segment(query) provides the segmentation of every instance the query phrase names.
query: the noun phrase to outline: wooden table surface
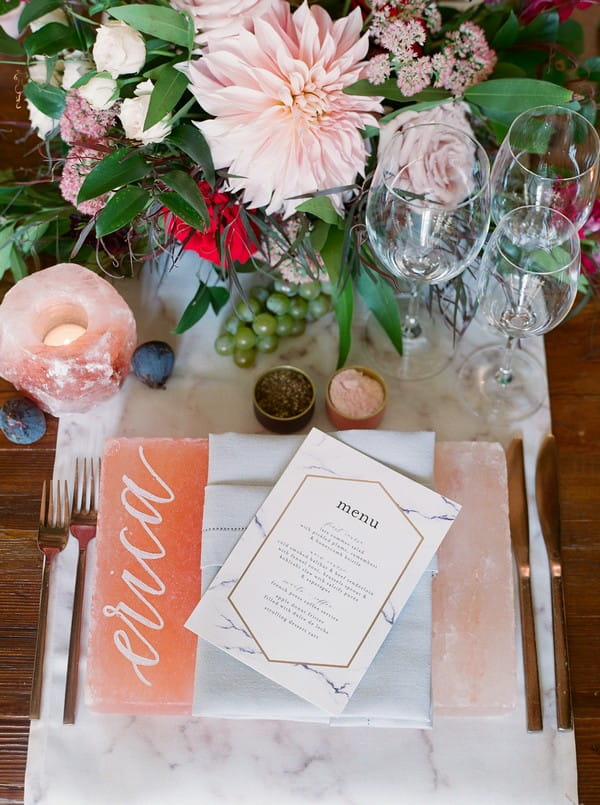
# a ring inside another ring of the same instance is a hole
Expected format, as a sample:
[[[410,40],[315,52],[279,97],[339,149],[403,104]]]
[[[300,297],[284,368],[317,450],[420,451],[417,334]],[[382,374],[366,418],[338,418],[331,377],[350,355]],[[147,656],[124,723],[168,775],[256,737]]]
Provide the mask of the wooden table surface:
[[[563,527],[565,588],[579,784],[579,800],[582,805],[600,805],[600,301],[594,300],[578,316],[565,322],[546,337],[552,420],[559,450],[561,511]],[[56,421],[50,419],[47,436],[33,447],[17,449],[0,435],[0,523],[4,530],[0,535],[0,801],[22,801],[29,725],[27,714],[37,622],[36,595],[40,583],[41,561],[36,552],[34,534],[42,480],[51,476],[56,434]],[[0,130],[0,167],[22,164],[32,158],[26,153],[36,146],[35,139],[16,146],[15,131]],[[14,69],[0,64],[0,120],[24,118],[24,110],[14,112]],[[0,380],[0,404],[12,393],[7,384]]]

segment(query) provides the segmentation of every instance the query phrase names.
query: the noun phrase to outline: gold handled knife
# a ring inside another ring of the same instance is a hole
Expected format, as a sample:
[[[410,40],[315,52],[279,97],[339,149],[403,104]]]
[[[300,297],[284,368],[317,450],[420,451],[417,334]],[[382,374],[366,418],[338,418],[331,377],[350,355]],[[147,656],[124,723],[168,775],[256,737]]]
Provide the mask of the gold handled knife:
[[[529,535],[528,512],[522,439],[517,437],[512,440],[507,450],[509,514],[512,547],[518,573],[518,585],[525,687],[527,724],[528,731],[539,731],[543,729],[542,711],[531,583],[531,572],[529,556]]]
[[[536,473],[536,498],[539,518],[548,556],[550,572],[552,619],[553,629],[557,724],[559,730],[569,730],[573,728],[573,720],[570,687],[570,675],[566,631],[566,623],[562,576],[562,567],[560,547],[560,515],[557,452],[555,438],[550,433],[543,442],[538,455]]]

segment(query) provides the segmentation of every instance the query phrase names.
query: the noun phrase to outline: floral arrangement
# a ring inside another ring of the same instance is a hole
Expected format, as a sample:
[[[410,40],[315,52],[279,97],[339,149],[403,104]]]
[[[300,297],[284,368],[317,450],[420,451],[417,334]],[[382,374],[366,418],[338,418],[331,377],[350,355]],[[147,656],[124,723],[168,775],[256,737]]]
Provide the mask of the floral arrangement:
[[[569,17],[574,8],[591,4],[572,0],[370,0],[323,0],[319,3],[276,0],[151,0],[135,4],[109,0],[0,0],[0,50],[2,61],[14,64],[19,83],[16,100],[29,109],[30,137],[39,144],[41,164],[32,178],[5,176],[0,186],[0,276],[10,269],[16,280],[42,261],[77,260],[98,271],[130,275],[140,263],[164,252],[174,260],[185,250],[198,253],[198,289],[175,330],[182,333],[209,310],[220,311],[243,272],[258,271],[292,284],[328,280],[340,333],[339,364],[349,353],[354,293],[360,294],[401,350],[400,328],[391,303],[394,287],[370,253],[364,233],[362,210],[381,138],[417,114],[424,119],[449,120],[465,113],[478,138],[492,153],[517,113],[542,103],[570,104],[593,119],[600,59],[581,60],[583,41],[581,26]]]

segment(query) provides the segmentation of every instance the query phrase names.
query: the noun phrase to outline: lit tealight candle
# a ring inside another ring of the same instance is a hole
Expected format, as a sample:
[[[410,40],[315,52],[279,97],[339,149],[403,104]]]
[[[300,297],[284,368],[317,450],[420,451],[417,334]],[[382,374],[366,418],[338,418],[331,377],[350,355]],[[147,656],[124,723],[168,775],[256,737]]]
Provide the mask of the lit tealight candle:
[[[86,332],[86,328],[80,325],[73,323],[65,323],[54,327],[47,333],[43,340],[44,345],[53,347],[60,346],[64,346],[70,344],[82,336]]]

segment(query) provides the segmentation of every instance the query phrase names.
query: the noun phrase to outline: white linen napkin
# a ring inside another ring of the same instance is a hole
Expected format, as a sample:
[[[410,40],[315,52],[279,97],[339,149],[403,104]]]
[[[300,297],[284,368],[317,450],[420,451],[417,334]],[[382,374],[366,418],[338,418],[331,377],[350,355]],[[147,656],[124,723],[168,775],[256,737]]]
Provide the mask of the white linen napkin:
[[[420,581],[342,715],[333,717],[201,639],[198,643],[193,713],[200,716],[308,721],[349,726],[359,725],[431,728],[431,585],[436,566],[434,561]],[[205,494],[201,558],[203,591],[208,586],[303,440],[303,436],[277,436],[228,433],[210,436],[208,482]],[[426,485],[432,486],[435,436],[428,432],[406,433],[386,431],[341,431],[333,435],[351,446]]]

